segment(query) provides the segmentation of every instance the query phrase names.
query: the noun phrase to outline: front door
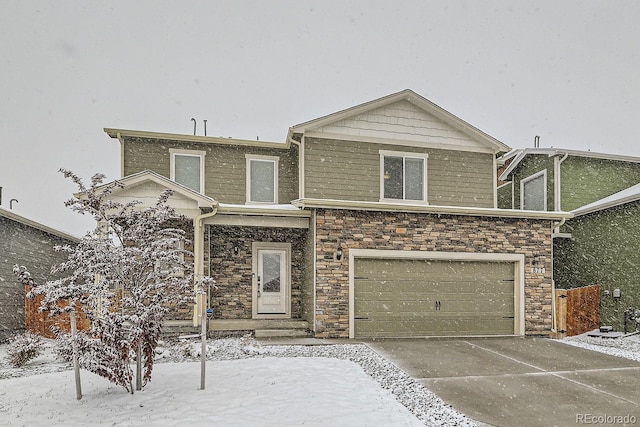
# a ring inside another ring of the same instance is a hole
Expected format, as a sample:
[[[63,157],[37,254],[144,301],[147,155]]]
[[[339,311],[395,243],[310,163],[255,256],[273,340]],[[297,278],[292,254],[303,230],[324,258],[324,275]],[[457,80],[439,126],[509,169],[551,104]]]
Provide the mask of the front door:
[[[259,317],[265,315],[269,317],[278,316],[284,317],[290,313],[288,309],[290,289],[289,270],[289,250],[274,244],[270,246],[263,244],[259,247],[255,248],[254,279],[255,314]]]

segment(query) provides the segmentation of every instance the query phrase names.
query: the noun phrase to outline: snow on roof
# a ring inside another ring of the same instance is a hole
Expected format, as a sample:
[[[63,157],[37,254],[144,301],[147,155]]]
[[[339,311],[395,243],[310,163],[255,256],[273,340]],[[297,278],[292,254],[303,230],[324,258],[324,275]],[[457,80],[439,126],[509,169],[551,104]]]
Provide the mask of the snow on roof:
[[[0,216],[4,217],[19,223],[56,236],[74,242],[78,242],[79,238],[64,232],[47,226],[12,212],[0,207]]]
[[[576,209],[571,212],[576,216],[584,215],[613,207],[640,200],[640,183],[612,195]]]

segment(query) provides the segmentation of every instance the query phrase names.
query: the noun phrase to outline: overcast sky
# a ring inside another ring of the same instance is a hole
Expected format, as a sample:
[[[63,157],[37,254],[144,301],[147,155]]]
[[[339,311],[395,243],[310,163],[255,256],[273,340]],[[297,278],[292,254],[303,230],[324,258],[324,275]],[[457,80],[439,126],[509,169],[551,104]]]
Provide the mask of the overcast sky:
[[[192,116],[198,120],[198,133],[202,134],[202,120],[207,119],[208,135],[284,142],[288,127],[402,90],[409,88],[515,149],[533,146],[534,136],[541,136],[541,147],[557,147],[640,156],[640,0],[600,1],[299,1],[14,1],[2,0],[0,20],[0,184],[3,188],[2,207],[8,209],[12,198],[14,213],[79,236],[93,225],[62,205],[76,188],[56,171],[65,166],[88,180],[97,171],[113,179],[120,177],[119,143],[102,132],[105,127],[193,134]]]

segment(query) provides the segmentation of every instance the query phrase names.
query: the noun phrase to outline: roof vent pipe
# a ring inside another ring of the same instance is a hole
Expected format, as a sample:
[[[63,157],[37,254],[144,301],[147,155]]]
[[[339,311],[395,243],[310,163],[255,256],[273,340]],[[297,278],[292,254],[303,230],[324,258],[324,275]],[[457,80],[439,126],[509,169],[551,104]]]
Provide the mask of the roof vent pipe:
[[[539,148],[540,146],[540,136],[535,136],[534,139],[534,148]]]
[[[193,133],[195,137],[196,134],[196,124],[197,126],[196,120],[195,118],[191,118],[191,122],[192,120],[194,124],[194,129]]]
[[[15,199],[11,199],[10,202],[10,209],[13,209],[13,202],[16,201],[14,202],[18,203],[18,200],[14,198]]]
[[[207,126],[207,120],[205,120],[207,119],[203,120],[204,124],[204,136],[207,136],[207,129],[206,124]]]
[[[2,203],[2,188],[0,185],[0,207]]]

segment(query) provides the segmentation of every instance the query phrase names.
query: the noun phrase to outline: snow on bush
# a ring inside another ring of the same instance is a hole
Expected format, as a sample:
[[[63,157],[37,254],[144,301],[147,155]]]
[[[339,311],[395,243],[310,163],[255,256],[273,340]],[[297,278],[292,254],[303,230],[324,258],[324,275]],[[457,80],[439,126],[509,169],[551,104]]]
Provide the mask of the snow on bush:
[[[133,371],[131,364],[139,350],[143,369],[142,385],[150,381],[156,349],[164,320],[169,311],[183,304],[195,304],[194,278],[191,265],[184,261],[194,255],[185,250],[186,234],[183,228],[190,222],[167,204],[171,191],[163,192],[154,206],[142,207],[139,201],[120,203],[109,199],[111,193],[125,186],[117,181],[103,185],[104,175],[98,173],[92,177],[91,186],[86,187],[78,176],[67,170],[61,170],[65,177],[72,180],[78,187],[78,196],[65,204],[77,213],[92,215],[98,224],[96,230],[84,236],[76,246],[59,246],[54,250],[68,253],[67,260],[54,268],[53,273],[63,277],[40,286],[32,282],[31,295],[43,295],[41,310],[56,314],[69,311],[81,306],[92,327],[88,334],[79,333],[74,338],[62,333],[58,334],[64,349],[64,343],[73,339],[78,349],[80,366],[107,379],[133,393]],[[30,278],[25,268],[16,268],[16,275],[25,285]],[[203,287],[214,282],[206,276],[197,283]]]
[[[16,368],[21,367],[31,360],[35,358],[43,352],[43,344],[40,336],[27,331],[23,335],[18,335],[11,339],[7,350],[9,363]]]

